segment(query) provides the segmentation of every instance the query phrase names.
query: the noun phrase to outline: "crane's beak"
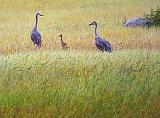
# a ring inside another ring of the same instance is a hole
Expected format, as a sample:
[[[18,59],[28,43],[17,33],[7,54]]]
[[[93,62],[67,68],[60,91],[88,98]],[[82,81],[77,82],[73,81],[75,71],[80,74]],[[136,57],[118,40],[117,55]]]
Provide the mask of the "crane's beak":
[[[87,26],[93,25],[93,23],[92,23]]]
[[[45,15],[39,14],[40,16],[44,16]]]

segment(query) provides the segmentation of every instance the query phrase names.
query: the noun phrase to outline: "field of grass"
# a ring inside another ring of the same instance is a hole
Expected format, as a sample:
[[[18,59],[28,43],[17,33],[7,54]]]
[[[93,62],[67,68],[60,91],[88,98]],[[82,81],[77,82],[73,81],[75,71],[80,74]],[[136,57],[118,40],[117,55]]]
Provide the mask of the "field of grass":
[[[126,28],[121,25],[124,18],[129,18],[139,16],[143,16],[145,12],[148,13],[151,8],[155,8],[160,5],[160,0],[72,0],[7,0],[0,0],[0,117],[24,117],[28,118],[33,117],[78,117],[109,118],[113,117],[118,118],[124,117],[147,118],[158,118],[160,115],[160,28],[153,27],[151,28]],[[98,21],[98,31],[101,37],[107,38],[113,47],[113,53],[103,53],[97,50],[95,46],[94,33],[92,28],[87,25],[94,20]],[[30,34],[35,23],[35,12],[40,10],[44,17],[39,18],[39,32],[41,32],[43,41],[41,49],[35,49],[30,38]],[[72,48],[69,50],[61,50],[60,43],[59,34],[63,34],[65,42]]]

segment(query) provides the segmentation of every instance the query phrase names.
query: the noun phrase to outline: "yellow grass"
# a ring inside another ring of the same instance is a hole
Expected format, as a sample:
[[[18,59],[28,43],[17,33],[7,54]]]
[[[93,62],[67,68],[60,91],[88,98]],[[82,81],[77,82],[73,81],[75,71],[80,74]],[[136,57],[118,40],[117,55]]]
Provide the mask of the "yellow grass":
[[[151,29],[143,28],[125,28],[121,25],[124,18],[128,18],[140,16],[143,16],[145,12],[149,12],[151,8],[155,8],[160,4],[160,0],[141,0],[143,1],[135,0],[106,0],[108,1],[100,0],[101,1],[89,0],[82,1],[76,0],[68,0],[70,1],[62,0],[63,1],[53,0],[42,1],[38,0],[26,0],[28,1],[20,0],[15,0],[9,1],[1,0],[0,9],[0,52],[3,54],[8,54],[16,52],[27,52],[34,49],[33,45],[30,38],[30,33],[35,23],[35,12],[40,11],[45,16],[40,18],[39,23],[39,31],[42,35],[43,43],[41,50],[51,50],[60,49],[60,41],[58,37],[57,37],[61,32],[64,36],[64,40],[70,45],[72,49],[88,49],[90,50],[95,49],[94,40],[94,33],[92,28],[87,25],[94,20],[98,21],[99,28],[98,30],[101,37],[107,39],[113,46],[113,50],[132,49],[150,49],[159,50],[160,46],[160,34],[160,29],[156,28],[149,28]]]

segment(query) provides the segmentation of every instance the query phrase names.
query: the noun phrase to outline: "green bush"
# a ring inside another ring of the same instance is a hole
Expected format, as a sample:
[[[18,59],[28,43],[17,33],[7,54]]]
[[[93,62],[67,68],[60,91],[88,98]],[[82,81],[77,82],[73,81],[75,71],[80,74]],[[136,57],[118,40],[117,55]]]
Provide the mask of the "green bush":
[[[146,14],[145,17],[147,19],[151,21],[153,26],[160,26],[160,9],[158,6],[156,10],[152,9],[151,10],[150,14]]]

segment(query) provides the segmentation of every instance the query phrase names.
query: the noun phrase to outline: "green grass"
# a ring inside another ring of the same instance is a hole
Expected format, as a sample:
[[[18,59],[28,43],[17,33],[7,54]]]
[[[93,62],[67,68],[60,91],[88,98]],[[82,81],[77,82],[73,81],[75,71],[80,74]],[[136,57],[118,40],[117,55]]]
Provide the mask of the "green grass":
[[[53,52],[34,52],[10,55],[8,56],[1,56],[0,87],[0,105],[7,109],[12,109],[12,112],[8,112],[10,116],[19,113],[18,116],[24,114],[33,116],[37,114],[42,116],[45,114],[56,117],[122,117],[154,117],[159,116],[159,109],[160,101],[159,103],[160,87],[159,75],[160,69],[159,52],[139,51],[116,51],[110,54],[96,52],[94,51],[62,51],[58,50]]]
[[[81,118],[85,117],[96,118],[112,118],[130,117],[139,118],[143,117],[155,118],[159,117],[160,113],[160,66],[160,29],[155,27],[149,28],[125,28],[121,25],[124,18],[128,18],[142,16],[150,11],[151,8],[155,8],[160,5],[160,0],[72,0],[12,0],[8,1],[4,0],[0,0],[0,117],[24,117],[28,118],[33,117],[74,117]],[[98,21],[98,31],[101,37],[107,39],[113,46],[113,53],[101,53],[96,48],[92,29],[87,25],[94,20]],[[30,34],[35,22],[35,12],[40,10],[44,17],[39,18],[39,31],[42,35],[42,48],[35,50],[30,38]],[[64,36],[64,40],[72,49],[63,51],[60,46],[60,40],[57,36],[62,33]]]

